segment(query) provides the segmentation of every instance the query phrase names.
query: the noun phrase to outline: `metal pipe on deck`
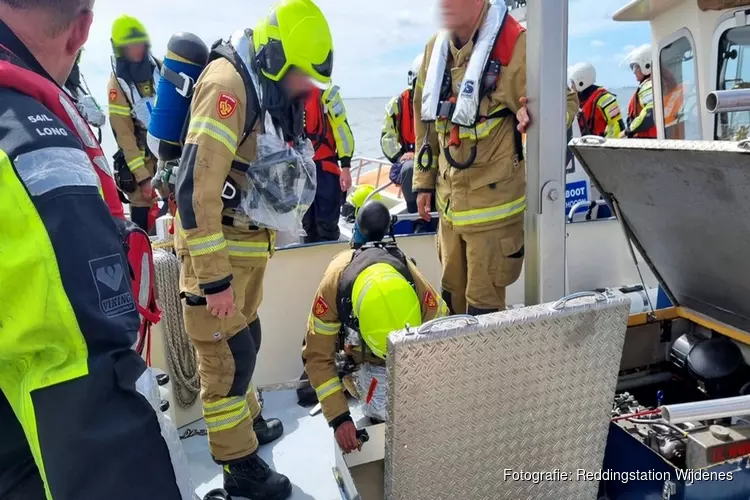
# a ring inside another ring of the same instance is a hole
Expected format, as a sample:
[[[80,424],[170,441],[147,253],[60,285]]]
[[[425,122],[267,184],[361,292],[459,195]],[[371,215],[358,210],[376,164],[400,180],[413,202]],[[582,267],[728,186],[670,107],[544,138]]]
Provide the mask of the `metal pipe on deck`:
[[[750,89],[737,89],[733,90],[714,91],[707,95],[705,104],[707,110],[710,114],[734,112],[750,111]]]
[[[526,142],[527,194],[525,261],[526,305],[556,300],[565,295],[565,239],[566,235],[565,218],[565,194],[566,94],[568,1],[534,0],[526,4],[527,34],[527,97],[532,126],[528,129]]]
[[[661,409],[663,419],[668,423],[675,424],[693,421],[698,421],[719,419],[739,416],[750,415],[750,396],[741,396],[736,397],[662,406]]]

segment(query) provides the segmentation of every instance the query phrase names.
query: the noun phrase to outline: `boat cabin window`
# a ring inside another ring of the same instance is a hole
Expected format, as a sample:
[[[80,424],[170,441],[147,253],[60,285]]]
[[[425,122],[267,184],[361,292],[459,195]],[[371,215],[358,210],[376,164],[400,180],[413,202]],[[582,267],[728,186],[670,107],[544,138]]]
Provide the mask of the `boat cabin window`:
[[[701,140],[701,131],[696,82],[697,78],[694,52],[691,40],[686,36],[681,36],[674,41],[661,48],[659,55],[659,67],[662,92],[663,128],[665,139]]]
[[[750,26],[742,26],[729,29],[722,34],[718,46],[718,71],[717,90],[726,90],[750,88]],[[747,139],[750,128],[750,112],[746,111],[739,112],[717,113],[715,125],[715,139],[737,141]]]

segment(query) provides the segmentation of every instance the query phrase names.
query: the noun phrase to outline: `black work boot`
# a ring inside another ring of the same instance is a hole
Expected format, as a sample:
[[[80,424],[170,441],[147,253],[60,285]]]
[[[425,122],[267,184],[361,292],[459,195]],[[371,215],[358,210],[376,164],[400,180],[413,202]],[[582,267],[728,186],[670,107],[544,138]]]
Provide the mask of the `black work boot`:
[[[223,473],[224,489],[233,497],[241,497],[253,500],[284,500],[290,497],[292,492],[292,485],[287,477],[273,470],[255,453],[245,460],[232,464],[223,466]]]
[[[318,400],[316,392],[309,382],[308,375],[304,371],[299,380],[303,383],[297,388],[298,405],[304,407],[310,407],[317,404]]]
[[[264,419],[262,415],[260,415],[253,421],[253,429],[260,445],[264,445],[273,442],[282,436],[283,432],[283,423],[278,419],[272,418],[268,420]]]

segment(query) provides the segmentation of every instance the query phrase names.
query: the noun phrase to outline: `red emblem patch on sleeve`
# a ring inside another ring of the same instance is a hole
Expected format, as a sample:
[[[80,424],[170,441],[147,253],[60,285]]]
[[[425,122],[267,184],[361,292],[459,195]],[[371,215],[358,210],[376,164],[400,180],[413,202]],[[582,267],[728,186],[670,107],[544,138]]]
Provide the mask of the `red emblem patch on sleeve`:
[[[109,101],[111,102],[115,102],[117,98],[118,94],[117,90],[113,88],[109,90]]]
[[[237,107],[237,98],[230,94],[222,92],[220,95],[217,102],[217,113],[221,119],[227,119],[232,116],[235,112]]]
[[[438,303],[436,298],[432,291],[428,289],[425,293],[424,298],[424,303],[427,307],[432,308],[432,309],[437,308]]]
[[[317,296],[313,306],[313,314],[317,317],[321,317],[327,313],[330,309],[328,305],[325,300],[321,296]]]

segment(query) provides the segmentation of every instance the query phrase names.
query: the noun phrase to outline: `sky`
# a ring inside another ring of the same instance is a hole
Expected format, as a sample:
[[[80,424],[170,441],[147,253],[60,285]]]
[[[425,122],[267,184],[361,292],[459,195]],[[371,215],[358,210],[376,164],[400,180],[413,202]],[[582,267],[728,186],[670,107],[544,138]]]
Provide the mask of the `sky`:
[[[341,87],[343,97],[350,98],[391,96],[405,89],[408,70],[414,57],[421,51],[438,26],[436,0],[316,0],[328,20],[334,37],[334,81]],[[220,38],[226,38],[239,28],[251,27],[267,13],[274,0],[223,0],[217,1],[195,0],[129,0],[125,2],[99,0],[95,5],[95,19],[81,62],[82,72],[96,99],[102,104],[106,103],[106,86],[111,71],[109,38],[112,21],[123,13],[138,17],[150,32],[154,56],[162,57],[171,34],[182,31],[193,32],[209,44]],[[648,23],[615,23],[610,16],[619,8],[626,4],[628,0],[570,0],[569,21],[569,64],[588,61],[596,65],[598,84],[611,88],[635,86],[634,76],[621,62],[632,48],[651,41]],[[547,2],[560,0],[529,0]]]

